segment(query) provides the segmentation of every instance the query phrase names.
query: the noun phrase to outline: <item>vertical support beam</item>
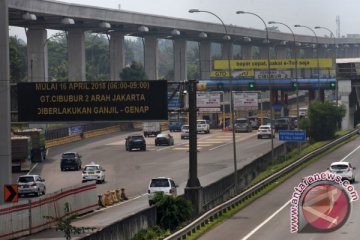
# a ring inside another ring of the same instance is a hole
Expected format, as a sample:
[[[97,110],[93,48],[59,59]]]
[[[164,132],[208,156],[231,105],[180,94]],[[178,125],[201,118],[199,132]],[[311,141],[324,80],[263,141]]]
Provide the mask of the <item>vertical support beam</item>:
[[[48,81],[48,62],[47,39],[47,33],[46,29],[40,28],[29,28],[26,33],[27,37],[27,51],[28,57],[27,55],[28,67],[28,82],[41,82]]]
[[[71,29],[68,33],[68,51],[69,73],[69,81],[86,81],[86,69],[85,46],[85,40],[84,31],[79,29]]]
[[[233,44],[230,42],[223,42],[221,45],[221,53],[222,59],[226,59],[226,61],[229,57],[230,60],[233,59]]]
[[[207,79],[209,78],[209,74],[211,70],[211,42],[205,40],[200,42],[200,50],[199,48],[200,56],[200,72],[201,70],[200,78],[203,79]]]
[[[276,58],[280,59],[284,59],[288,58],[287,51],[288,48],[284,46],[278,46],[274,49],[276,49]]]
[[[9,66],[10,68],[9,59],[9,35],[8,28],[9,30],[8,19],[8,0],[0,0],[0,80],[1,78],[0,85],[0,113],[1,111],[0,118],[0,163],[1,161],[0,180],[1,196],[4,196],[3,189],[4,184],[11,184],[11,153],[10,130],[10,85]],[[0,204],[4,203],[3,197],[0,197]]]
[[[144,55],[144,64],[145,72],[149,80],[157,80],[158,78],[158,65],[157,48],[158,50],[157,37],[155,36],[145,36],[144,38],[145,42]]]
[[[175,82],[186,81],[187,79],[187,64],[186,54],[187,44],[186,40],[182,39],[175,39],[174,42],[174,80]]]
[[[268,53],[268,48],[265,44],[264,46],[259,46],[260,59],[266,59],[267,61]]]
[[[196,80],[189,80],[188,94],[189,98],[189,178],[187,182],[185,189],[185,197],[192,202],[193,210],[193,216],[197,216],[201,213],[202,209],[202,188],[199,180],[197,174],[197,138],[196,121],[197,117],[196,94],[196,84],[197,86]]]
[[[124,61],[125,63],[124,56],[125,56],[124,51],[124,34],[119,32],[111,32],[110,35],[109,47],[110,63],[110,80],[112,81],[116,81],[120,80],[120,74],[122,70],[124,67]]]
[[[252,45],[241,45],[241,53],[242,59],[247,60],[253,59],[252,58]]]
[[[344,130],[351,129],[353,128],[354,120],[353,112],[351,111],[350,110],[349,105],[350,101],[349,97],[352,89],[351,88],[351,80],[340,80],[342,81],[338,81],[338,85],[339,97],[342,104],[345,107],[346,111],[345,115],[342,120],[341,125],[341,129]]]

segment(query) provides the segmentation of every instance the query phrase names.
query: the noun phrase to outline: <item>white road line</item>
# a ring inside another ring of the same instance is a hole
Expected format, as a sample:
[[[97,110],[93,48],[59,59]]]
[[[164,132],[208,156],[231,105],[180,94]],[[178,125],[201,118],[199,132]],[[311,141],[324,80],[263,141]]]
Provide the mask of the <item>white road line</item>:
[[[36,163],[30,170],[26,175],[30,175],[31,172],[37,167],[38,163]]]
[[[232,141],[231,143],[227,143],[220,145],[217,146],[213,148],[209,149],[211,151],[219,148],[227,145],[232,144]]]
[[[246,240],[248,239],[254,234],[262,227],[273,218],[288,205],[291,201],[291,199],[288,201],[276,211],[270,216],[255,228],[252,231],[242,238],[240,239],[242,240]],[[353,150],[343,158],[339,161],[341,162],[345,160],[352,154],[360,148],[360,144],[358,147]]]
[[[244,237],[240,240],[246,240],[248,239],[262,227],[274,217],[281,211],[290,204],[291,200],[288,201],[276,211],[270,216],[259,225],[255,228],[249,233]]]

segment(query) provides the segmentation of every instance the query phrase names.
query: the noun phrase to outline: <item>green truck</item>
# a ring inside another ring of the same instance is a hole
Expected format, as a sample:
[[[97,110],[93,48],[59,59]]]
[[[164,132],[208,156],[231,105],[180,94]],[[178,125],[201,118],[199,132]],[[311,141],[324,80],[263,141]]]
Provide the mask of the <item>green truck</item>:
[[[26,136],[31,138],[31,162],[35,163],[44,161],[46,159],[47,153],[45,134],[44,130],[36,128],[32,128],[30,129],[25,129],[14,132],[15,135],[20,136]]]
[[[27,136],[11,136],[11,141],[12,163],[12,172],[29,171],[31,167],[31,153],[32,147],[31,138]]]

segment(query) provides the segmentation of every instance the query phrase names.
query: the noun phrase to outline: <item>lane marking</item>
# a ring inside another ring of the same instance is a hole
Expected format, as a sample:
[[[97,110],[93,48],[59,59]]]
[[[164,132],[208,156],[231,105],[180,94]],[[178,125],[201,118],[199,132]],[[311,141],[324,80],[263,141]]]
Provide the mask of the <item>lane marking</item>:
[[[290,204],[291,200],[291,199],[288,201],[276,211],[270,216],[266,219],[260,224],[249,233],[240,240],[246,240],[248,239],[262,227],[274,217],[281,211]]]
[[[288,205],[291,201],[291,199],[290,199],[282,206],[270,216],[261,223],[256,227],[249,233],[240,240],[246,240],[248,239],[254,234],[262,227],[273,218]],[[345,160],[356,151],[360,148],[360,145],[357,147],[348,154],[343,158],[339,161],[341,162]]]

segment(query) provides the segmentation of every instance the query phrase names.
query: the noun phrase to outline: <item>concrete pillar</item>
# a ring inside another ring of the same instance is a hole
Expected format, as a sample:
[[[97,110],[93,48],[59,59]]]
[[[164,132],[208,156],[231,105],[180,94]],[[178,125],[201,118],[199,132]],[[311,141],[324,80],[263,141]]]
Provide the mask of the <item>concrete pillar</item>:
[[[211,42],[209,41],[201,41],[200,44],[200,50],[199,48],[200,54],[200,61],[201,79],[207,79],[209,78],[209,74],[211,70]]]
[[[28,57],[27,55],[28,67],[28,82],[41,82],[48,81],[48,62],[47,39],[47,31],[42,28],[29,28],[26,33],[27,37],[27,51]]]
[[[144,56],[144,66],[145,72],[149,80],[157,80],[158,78],[158,64],[157,51],[158,47],[157,40],[158,42],[157,37],[153,36],[148,36],[144,37],[145,41]]]
[[[268,46],[264,45],[265,46],[260,46],[259,49],[260,55],[260,59],[267,59],[268,57]]]
[[[175,39],[174,42],[174,81],[177,82],[187,80],[187,64],[186,54],[187,44],[186,40],[182,39]]]
[[[124,34],[119,32],[111,32],[110,35],[110,42],[109,40],[110,48],[110,52],[109,50],[110,58],[110,80],[112,81],[116,81],[120,80],[120,74],[122,70],[124,67],[124,61],[125,63],[124,56],[125,56],[124,51]]]
[[[248,60],[252,59],[252,45],[242,45],[241,48],[241,53],[242,59],[247,60]]]
[[[0,159],[1,165],[0,176],[1,196],[4,196],[3,189],[3,185],[11,183],[11,153],[10,130],[10,95],[9,54],[9,35],[8,28],[9,30],[8,19],[8,0],[0,0],[0,79],[2,79],[0,82],[0,113]],[[4,203],[3,197],[0,197],[0,204]]]
[[[85,40],[84,31],[80,29],[71,29],[68,33],[68,48],[69,76],[69,81],[86,81],[86,69],[85,46]]]
[[[354,120],[354,112],[349,107],[350,100],[349,98],[351,91],[351,80],[340,80],[342,81],[338,81],[338,93],[341,104],[345,107],[346,111],[344,118],[342,119],[341,128],[343,130],[345,130],[353,128]]]
[[[233,59],[233,44],[230,42],[225,42],[221,44],[221,53],[222,59],[226,60],[229,59]]]
[[[276,49],[276,58],[279,59],[284,59],[288,58],[287,50],[288,48],[284,46],[277,46]]]

